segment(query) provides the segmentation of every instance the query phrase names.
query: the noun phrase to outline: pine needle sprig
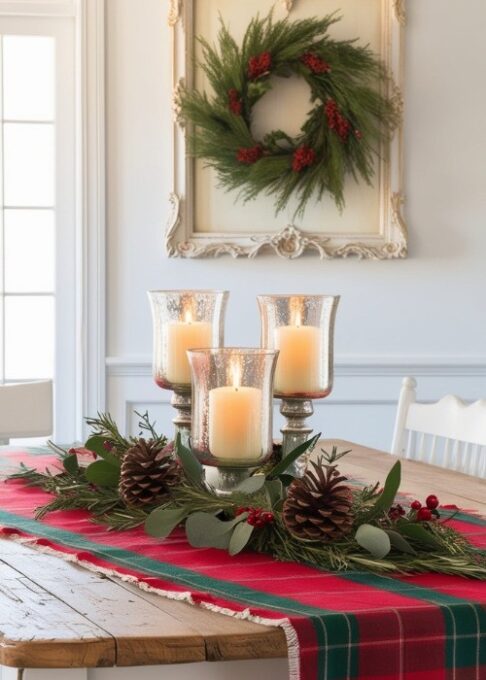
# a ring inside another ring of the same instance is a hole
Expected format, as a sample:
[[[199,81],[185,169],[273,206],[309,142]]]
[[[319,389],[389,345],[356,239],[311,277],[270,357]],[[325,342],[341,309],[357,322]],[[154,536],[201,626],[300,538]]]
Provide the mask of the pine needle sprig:
[[[45,505],[38,508],[35,513],[35,519],[41,519],[49,513],[58,510],[85,510],[91,513],[94,518],[105,515],[121,505],[119,496],[117,490],[96,488],[95,490],[86,484],[79,484],[75,485],[65,485],[58,487],[59,495],[50,502]]]
[[[95,522],[104,526],[113,531],[123,531],[135,528],[143,525],[150,511],[137,508],[127,507],[116,507],[108,510],[103,514],[99,514],[93,518]]]
[[[157,433],[155,429],[155,420],[152,424],[149,417],[148,411],[145,411],[143,414],[137,411],[133,411],[140,419],[138,425],[140,429],[140,436],[142,437],[144,433],[148,433],[156,446],[159,447],[163,447],[167,444],[168,440],[166,436],[162,434]]]
[[[119,453],[126,451],[131,445],[131,440],[121,435],[117,425],[109,413],[98,412],[97,417],[91,418],[90,417],[86,418],[86,424],[91,428],[93,436],[100,436],[102,437],[113,445]]]
[[[378,559],[363,552],[354,540],[336,541],[328,545],[324,545],[297,539],[289,535],[279,518],[271,532],[257,534],[253,539],[251,545],[256,551],[274,555],[278,559],[282,561],[305,563],[311,566],[333,571],[354,570],[363,570],[381,574],[401,574],[434,572],[486,580],[486,554],[476,549],[455,532],[451,533],[444,545],[443,550],[434,552],[420,550],[415,555],[411,555],[393,551],[388,558]]]

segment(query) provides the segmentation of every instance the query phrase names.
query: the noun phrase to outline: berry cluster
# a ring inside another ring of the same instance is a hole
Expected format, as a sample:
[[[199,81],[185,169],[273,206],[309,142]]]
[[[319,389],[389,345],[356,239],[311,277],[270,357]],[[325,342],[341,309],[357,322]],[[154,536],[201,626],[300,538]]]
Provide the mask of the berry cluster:
[[[302,145],[295,150],[293,155],[292,168],[293,172],[299,172],[305,168],[313,165],[316,159],[316,152],[310,147],[306,145]]]
[[[350,129],[350,123],[341,113],[337,104],[334,99],[329,99],[326,103],[324,107],[329,129],[335,131],[344,143],[348,138]],[[355,133],[358,139],[359,135]]]
[[[388,513],[389,517],[392,521],[395,521],[399,519],[405,515],[406,513],[403,507],[399,504],[395,505],[397,506],[392,506],[389,511]]]
[[[240,94],[236,88],[232,88],[228,90],[228,99],[229,99],[228,103],[230,111],[237,116],[241,115],[242,109],[243,104],[241,99]]]
[[[239,163],[250,165],[256,162],[263,156],[263,151],[262,146],[258,144],[252,147],[240,147],[237,152],[237,159]]]
[[[321,74],[330,72],[331,68],[329,64],[317,55],[313,53],[308,52],[303,54],[300,59],[301,62],[309,68],[309,70],[316,74]]]
[[[270,52],[266,51],[256,56],[251,57],[248,62],[247,72],[249,80],[253,80],[269,72],[271,68],[272,64],[272,58]]]
[[[411,508],[416,514],[416,519],[419,521],[430,521],[434,518],[440,517],[437,509],[439,505],[439,500],[436,495],[431,494],[427,497],[425,501],[425,506],[422,506],[421,502],[415,499],[411,504]]]
[[[245,512],[248,512],[247,522],[248,524],[257,528],[262,528],[266,525],[274,522],[274,515],[271,511],[266,511],[260,508],[246,507],[240,507],[235,511],[237,516]]]

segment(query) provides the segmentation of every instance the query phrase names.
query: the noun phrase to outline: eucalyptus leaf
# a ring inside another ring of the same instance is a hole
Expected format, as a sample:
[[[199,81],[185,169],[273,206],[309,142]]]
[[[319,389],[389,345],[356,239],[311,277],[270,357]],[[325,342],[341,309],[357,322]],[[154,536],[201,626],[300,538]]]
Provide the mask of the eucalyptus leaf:
[[[188,541],[194,547],[203,547],[228,548],[231,533],[236,526],[246,520],[248,513],[243,513],[232,520],[224,521],[219,519],[210,513],[198,511],[190,515],[186,521],[185,528]]]
[[[274,480],[267,480],[264,487],[270,506],[273,508],[277,502],[283,498],[283,485],[280,479]]]
[[[261,474],[256,474],[246,479],[239,484],[237,486],[234,490],[245,494],[253,494],[259,491],[264,486],[266,479],[265,475]]]
[[[391,551],[391,543],[390,538],[384,530],[369,524],[363,524],[357,529],[355,538],[359,545],[372,554],[377,559],[382,559]]]
[[[74,475],[79,472],[79,465],[77,456],[74,452],[73,454],[69,454],[63,458],[63,467],[69,474]]]
[[[279,475],[279,479],[283,485],[284,487],[288,487],[295,479],[294,475],[284,473]]]
[[[251,537],[254,527],[246,522],[237,525],[234,530],[231,536],[229,543],[229,553],[233,556],[237,554],[243,550],[249,541]]]
[[[97,454],[101,458],[111,465],[119,468],[121,466],[121,462],[119,458],[109,451],[106,450],[104,446],[106,439],[105,437],[98,435],[94,435],[89,438],[85,443],[84,447],[90,451]]]
[[[320,433],[298,446],[280,461],[271,469],[269,474],[267,475],[268,479],[273,479],[287,472],[288,467],[298,458],[309,449],[313,449],[322,434]]]
[[[159,507],[152,511],[148,516],[145,522],[145,530],[147,534],[157,538],[165,538],[170,535],[177,525],[183,521],[187,515],[187,510],[184,508],[173,508]]]
[[[434,548],[442,547],[443,546],[442,542],[431,533],[423,526],[420,524],[411,522],[404,520],[397,523],[397,530],[405,537],[413,539],[427,546]]]
[[[103,460],[99,460],[92,463],[86,468],[85,475],[88,481],[98,486],[105,487],[110,487],[110,488],[118,486],[120,477],[120,469]]]
[[[382,492],[378,497],[375,503],[369,511],[365,514],[364,518],[367,522],[375,518],[388,511],[394,501],[396,495],[400,486],[401,476],[401,464],[398,460],[393,466],[387,476]]]
[[[204,475],[203,467],[192,451],[183,445],[181,440],[181,436],[178,432],[175,442],[175,448],[176,454],[181,463],[187,478],[196,485],[201,485]]]
[[[416,554],[416,552],[410,544],[399,532],[392,530],[387,529],[386,532],[390,539],[391,545],[398,550],[405,553],[412,554]]]

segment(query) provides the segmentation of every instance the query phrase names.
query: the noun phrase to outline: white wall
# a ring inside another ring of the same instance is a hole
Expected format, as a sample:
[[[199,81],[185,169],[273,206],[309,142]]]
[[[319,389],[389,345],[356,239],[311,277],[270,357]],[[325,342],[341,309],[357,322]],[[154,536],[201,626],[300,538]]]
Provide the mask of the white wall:
[[[406,172],[406,217],[410,230],[410,257],[404,261],[376,262],[350,260],[325,262],[310,258],[287,262],[271,256],[251,260],[168,260],[163,253],[163,230],[167,218],[170,183],[169,135],[171,130],[170,41],[165,0],[107,0],[107,62],[108,348],[108,408],[122,420],[132,408],[149,408],[165,429],[169,427],[168,395],[153,387],[150,376],[151,323],[145,290],[152,288],[228,288],[231,292],[227,321],[227,343],[256,345],[259,337],[259,324],[255,295],[262,292],[314,292],[339,293],[342,297],[336,332],[336,377],[334,394],[325,402],[316,405],[315,427],[327,434],[387,448],[390,442],[395,402],[403,374],[417,374],[423,398],[432,399],[453,390],[470,399],[486,396],[486,306],[484,299],[486,279],[486,124],[486,50],[484,40],[486,9],[485,0],[421,0],[407,3],[405,164]]]

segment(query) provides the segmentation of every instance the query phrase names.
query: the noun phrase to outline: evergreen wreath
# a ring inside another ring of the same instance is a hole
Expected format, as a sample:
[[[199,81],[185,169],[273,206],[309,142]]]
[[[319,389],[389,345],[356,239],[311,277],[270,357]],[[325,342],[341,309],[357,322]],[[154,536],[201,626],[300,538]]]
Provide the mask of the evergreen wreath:
[[[255,17],[249,24],[240,48],[222,21],[218,36],[218,47],[213,47],[203,38],[198,38],[202,48],[201,66],[213,90],[212,95],[193,89],[181,88],[178,103],[183,120],[193,126],[189,141],[190,153],[216,170],[220,184],[230,190],[239,189],[241,198],[246,202],[262,193],[274,196],[276,213],[282,211],[294,194],[298,200],[296,215],[302,215],[309,200],[315,194],[320,201],[327,191],[341,210],[344,205],[344,178],[349,174],[370,184],[374,173],[374,158],[388,140],[397,122],[397,114],[391,101],[380,92],[380,84],[387,81],[386,69],[369,48],[355,45],[355,40],[339,41],[331,39],[328,34],[329,27],[341,19],[334,14],[321,18],[273,21],[271,12],[266,18]],[[304,78],[310,87],[313,106],[298,135],[294,139],[281,130],[274,130],[258,140],[252,132],[252,112],[255,105],[272,87],[272,76],[289,77],[294,74]]]

